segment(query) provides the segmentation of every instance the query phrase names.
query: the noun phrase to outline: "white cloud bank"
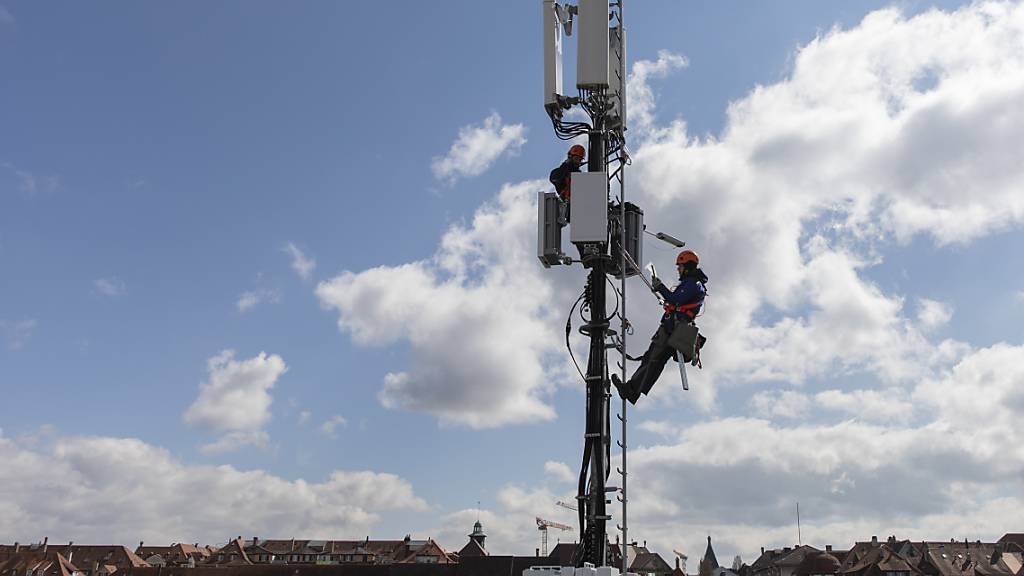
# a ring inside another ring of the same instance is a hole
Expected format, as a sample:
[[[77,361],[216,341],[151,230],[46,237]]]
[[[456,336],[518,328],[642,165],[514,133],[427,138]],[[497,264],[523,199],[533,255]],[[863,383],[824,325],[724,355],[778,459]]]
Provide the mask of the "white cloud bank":
[[[260,470],[240,470],[230,466],[195,466],[182,463],[164,449],[130,438],[88,437],[58,437],[49,448],[0,436],[0,487],[0,541],[10,542],[25,538],[25,526],[33,526],[33,534],[47,534],[52,541],[120,542],[131,545],[141,539],[156,542],[218,542],[235,536],[240,526],[262,533],[301,534],[368,534],[387,511],[426,511],[427,504],[415,494],[410,483],[395,475],[364,471],[334,471],[323,482],[285,479]]]
[[[219,440],[201,447],[204,452],[215,453],[232,450],[248,445],[265,446],[269,436],[261,429],[271,418],[270,407],[273,399],[269,392],[280,376],[288,370],[281,356],[263,353],[246,360],[236,360],[234,351],[226,350],[208,360],[208,380],[201,385],[198,397],[183,415],[184,421],[189,425],[224,434]]]
[[[493,113],[479,125],[469,125],[460,129],[457,138],[445,156],[434,158],[431,165],[432,172],[437,179],[451,183],[460,178],[477,176],[487,171],[502,154],[516,154],[526,142],[526,128],[521,124],[503,124],[500,115]]]
[[[438,252],[432,259],[394,267],[379,267],[358,273],[346,272],[318,285],[316,292],[323,305],[339,312],[338,326],[361,345],[388,345],[404,339],[411,344],[409,369],[387,373],[379,398],[385,407],[428,412],[437,415],[443,423],[485,428],[523,422],[552,420],[554,411],[543,399],[553,388],[547,368],[559,354],[558,317],[565,313],[553,298],[557,290],[545,279],[532,251],[536,211],[529,201],[538,185],[530,183],[504,187],[496,202],[478,210],[470,227],[455,226],[445,234]]]

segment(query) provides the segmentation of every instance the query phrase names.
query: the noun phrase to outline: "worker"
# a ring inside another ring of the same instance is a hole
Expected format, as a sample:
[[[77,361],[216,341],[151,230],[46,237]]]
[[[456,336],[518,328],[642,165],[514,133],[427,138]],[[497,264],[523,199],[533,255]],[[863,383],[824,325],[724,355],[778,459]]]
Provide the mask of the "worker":
[[[569,203],[571,195],[571,173],[580,172],[580,167],[585,156],[585,150],[582,145],[576,144],[569,148],[566,160],[553,170],[550,173],[549,179],[563,203],[564,209],[563,211],[564,215],[560,220],[563,225],[569,222]]]
[[[653,290],[665,299],[664,312],[658,329],[652,338],[651,344],[641,360],[641,364],[630,379],[623,383],[617,374],[613,374],[611,378],[621,397],[635,404],[641,393],[647,395],[660,376],[668,360],[676,355],[676,350],[669,345],[669,339],[678,324],[683,323],[693,324],[697,315],[701,312],[706,294],[707,275],[699,268],[699,256],[691,250],[684,250],[678,254],[676,261],[679,283],[671,291],[656,276],[652,277]],[[698,335],[697,350],[703,343],[703,337]],[[698,365],[699,355],[691,360],[694,365]]]

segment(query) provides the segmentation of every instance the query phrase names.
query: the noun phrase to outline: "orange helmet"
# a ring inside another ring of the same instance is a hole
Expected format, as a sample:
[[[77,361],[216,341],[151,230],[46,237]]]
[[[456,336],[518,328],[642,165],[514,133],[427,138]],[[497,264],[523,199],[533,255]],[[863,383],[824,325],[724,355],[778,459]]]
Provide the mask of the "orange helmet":
[[[687,263],[691,262],[695,265],[699,265],[699,257],[694,251],[690,250],[684,250],[678,254],[676,261],[676,265],[683,265]]]
[[[571,147],[568,152],[568,155],[572,156],[576,156],[582,159],[585,155],[585,149],[582,145],[576,144]]]

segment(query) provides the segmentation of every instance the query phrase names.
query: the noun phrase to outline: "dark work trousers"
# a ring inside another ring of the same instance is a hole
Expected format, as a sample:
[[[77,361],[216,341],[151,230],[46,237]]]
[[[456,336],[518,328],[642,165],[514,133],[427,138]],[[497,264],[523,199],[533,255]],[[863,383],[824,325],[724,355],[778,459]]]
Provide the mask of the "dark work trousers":
[[[625,386],[626,390],[632,392],[632,396],[637,397],[640,393],[647,395],[660,376],[668,360],[673,357],[676,351],[667,343],[676,323],[667,324],[662,323],[652,338],[650,346],[642,358],[639,366]]]

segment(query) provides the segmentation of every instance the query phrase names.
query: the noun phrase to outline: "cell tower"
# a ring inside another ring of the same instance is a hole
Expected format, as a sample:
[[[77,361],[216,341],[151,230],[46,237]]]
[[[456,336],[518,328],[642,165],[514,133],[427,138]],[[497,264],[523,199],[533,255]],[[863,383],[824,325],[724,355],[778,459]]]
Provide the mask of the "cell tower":
[[[584,310],[589,310],[590,318],[579,330],[590,339],[586,376],[586,426],[583,458],[577,494],[580,537],[575,559],[575,565],[608,566],[609,562],[607,524],[609,519],[607,494],[618,492],[622,507],[622,541],[627,543],[625,441],[625,400],[619,418],[622,423],[621,488],[606,486],[610,470],[610,441],[608,347],[620,349],[625,355],[625,336],[628,325],[625,314],[625,278],[640,273],[636,263],[642,259],[643,211],[625,201],[625,168],[630,162],[625,146],[626,115],[625,32],[622,0],[577,0],[576,5],[543,0],[545,78],[544,83],[544,107],[560,140],[588,137],[587,172],[572,173],[570,240],[579,253],[578,261],[562,252],[561,235],[568,208],[555,192],[540,192],[538,198],[538,257],[545,267],[579,263],[590,271],[582,297]],[[577,38],[576,97],[562,94],[562,39],[575,33]],[[607,316],[606,295],[609,275],[620,280],[617,313]],[[590,122],[566,121],[565,112],[578,106],[587,116]],[[620,317],[620,332],[611,329],[611,321]],[[613,199],[611,183],[618,182],[618,194]],[[625,357],[621,367],[625,379]]]

